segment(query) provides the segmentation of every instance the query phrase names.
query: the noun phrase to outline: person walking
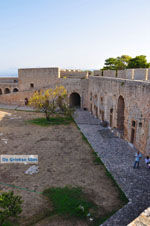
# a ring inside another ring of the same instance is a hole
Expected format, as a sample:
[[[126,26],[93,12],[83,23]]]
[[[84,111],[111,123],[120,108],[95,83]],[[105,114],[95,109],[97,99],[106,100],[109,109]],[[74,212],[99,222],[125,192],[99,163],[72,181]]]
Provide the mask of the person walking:
[[[133,168],[139,168],[139,164],[140,160],[142,157],[141,153],[138,151],[135,155],[135,160]]]
[[[150,169],[150,159],[148,155],[145,159],[145,162],[148,168]]]

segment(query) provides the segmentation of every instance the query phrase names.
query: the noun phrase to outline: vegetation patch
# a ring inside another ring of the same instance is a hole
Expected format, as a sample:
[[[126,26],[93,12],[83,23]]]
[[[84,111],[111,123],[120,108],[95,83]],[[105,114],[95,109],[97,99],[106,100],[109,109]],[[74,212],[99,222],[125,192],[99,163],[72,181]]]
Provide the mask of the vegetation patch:
[[[61,188],[53,187],[55,188],[50,188],[44,191],[43,194],[47,197],[49,198],[53,205],[53,214],[69,218],[72,217],[83,219],[87,219],[88,215],[90,214],[91,217],[90,211],[96,211],[97,207],[92,201],[88,200],[88,199],[81,189],[82,188],[74,187],[67,187]]]
[[[93,162],[97,165],[101,164],[99,165],[105,165],[103,163],[96,152],[92,151],[93,157],[94,157]]]
[[[6,220],[10,220],[9,219],[10,217],[14,217],[14,218],[18,217],[18,216],[22,211],[21,205],[23,201],[21,200],[21,196],[18,196],[14,195],[13,191],[9,192],[4,192],[1,194],[0,195],[0,225],[5,226],[10,225],[12,224],[8,221],[6,223]]]
[[[61,116],[54,116],[56,117],[52,117],[48,120],[45,118],[38,118],[30,120],[27,122],[41,126],[45,126],[56,125],[67,125],[71,123],[72,121],[73,123],[73,120],[71,116],[59,117]]]

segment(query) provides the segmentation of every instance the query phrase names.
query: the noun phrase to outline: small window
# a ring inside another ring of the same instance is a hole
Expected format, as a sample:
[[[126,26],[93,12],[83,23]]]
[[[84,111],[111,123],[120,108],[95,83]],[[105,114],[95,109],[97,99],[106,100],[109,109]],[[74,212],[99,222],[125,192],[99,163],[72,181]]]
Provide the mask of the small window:
[[[142,122],[140,122],[139,125],[140,129],[142,126]]]
[[[101,97],[100,100],[101,100],[101,104],[103,104],[103,97]]]
[[[14,79],[14,83],[17,83],[19,81],[15,80]]]
[[[110,113],[113,113],[113,109],[110,109]]]
[[[135,127],[135,121],[132,121],[132,126]]]
[[[34,84],[32,83],[30,83],[30,87],[33,88],[34,88]]]

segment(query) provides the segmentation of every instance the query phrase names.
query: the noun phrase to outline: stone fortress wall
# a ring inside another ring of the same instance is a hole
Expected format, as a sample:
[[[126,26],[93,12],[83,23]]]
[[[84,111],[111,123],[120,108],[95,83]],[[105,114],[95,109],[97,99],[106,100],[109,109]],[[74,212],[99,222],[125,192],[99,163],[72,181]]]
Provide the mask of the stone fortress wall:
[[[57,86],[62,85],[67,89],[71,106],[78,105],[82,108],[89,111],[103,121],[107,121],[112,129],[120,134],[128,141],[132,143],[141,151],[146,154],[150,153],[150,110],[150,69],[129,69],[117,72],[112,70],[103,71],[99,70],[94,71],[91,76],[88,71],[70,70],[62,70],[58,68],[31,68],[27,69],[18,69],[18,78],[0,78],[0,90],[3,90],[0,94],[0,103],[7,104],[13,104],[21,106],[25,104],[25,100],[30,98],[35,91]],[[11,91],[6,93],[6,87]]]

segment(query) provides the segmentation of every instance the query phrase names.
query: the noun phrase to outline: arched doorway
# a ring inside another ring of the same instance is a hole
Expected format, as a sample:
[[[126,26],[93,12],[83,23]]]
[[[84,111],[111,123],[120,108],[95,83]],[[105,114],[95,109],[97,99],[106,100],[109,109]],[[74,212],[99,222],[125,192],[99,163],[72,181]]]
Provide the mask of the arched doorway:
[[[70,107],[80,107],[81,105],[81,99],[79,94],[74,92],[74,93],[71,94],[69,99],[69,103]]]
[[[113,125],[113,108],[111,108],[110,111],[110,127],[114,126]]]
[[[15,88],[14,87],[13,92],[18,92],[19,91],[18,88]]]
[[[121,95],[118,100],[117,113],[117,127],[118,129],[123,131],[124,129],[124,112],[125,106],[124,99]]]
[[[28,105],[28,101],[29,102],[27,97],[26,99],[25,97],[25,105]]]
[[[10,89],[9,88],[5,88],[4,93],[5,94],[6,94],[10,93]]]
[[[2,95],[2,89],[0,89],[0,95]]]

